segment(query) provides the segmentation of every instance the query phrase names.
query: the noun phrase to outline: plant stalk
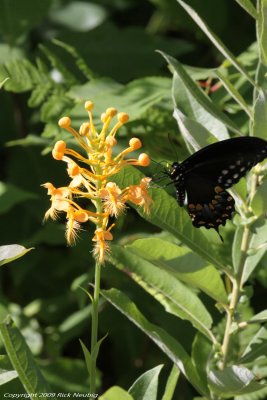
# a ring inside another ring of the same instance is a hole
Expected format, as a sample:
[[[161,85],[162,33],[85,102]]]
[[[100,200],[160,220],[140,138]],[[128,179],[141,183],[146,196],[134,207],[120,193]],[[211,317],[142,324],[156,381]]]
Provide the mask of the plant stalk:
[[[236,277],[232,278],[233,285],[232,288],[231,300],[227,314],[227,318],[226,325],[222,347],[222,351],[223,357],[221,365],[221,369],[224,369],[226,366],[229,354],[231,334],[232,334],[231,328],[235,317],[235,313],[242,290],[243,284],[243,275],[247,253],[249,247],[250,237],[250,231],[247,225],[244,228],[241,245],[241,252]]]
[[[95,394],[96,384],[96,367],[97,353],[96,348],[98,337],[98,309],[99,301],[100,287],[101,267],[100,263],[96,262],[95,269],[94,295],[92,305],[92,315],[91,338],[91,351],[90,374],[90,392]]]
[[[93,296],[92,307],[92,314],[91,337],[91,350],[90,373],[90,392],[93,394],[96,390],[96,371],[97,367],[96,364],[97,360],[98,352],[96,348],[98,340],[98,324],[99,302],[100,291],[101,271],[101,264],[96,260],[95,267],[94,292]],[[100,199],[95,200],[95,205],[97,213],[102,213],[103,211],[102,203]],[[102,172],[101,168],[98,165],[96,168],[96,173],[100,175]],[[101,181],[98,181],[96,186],[98,190],[101,185]],[[101,223],[98,221],[97,228],[101,228]]]

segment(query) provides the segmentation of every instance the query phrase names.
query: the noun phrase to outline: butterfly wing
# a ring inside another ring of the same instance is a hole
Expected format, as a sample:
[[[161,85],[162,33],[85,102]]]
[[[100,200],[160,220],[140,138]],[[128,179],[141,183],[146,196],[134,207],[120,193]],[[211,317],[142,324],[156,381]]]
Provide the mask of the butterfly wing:
[[[182,163],[186,171],[186,175],[195,174],[208,180],[213,181],[214,184],[219,184],[223,189],[228,188],[235,184],[255,165],[267,157],[267,142],[261,138],[251,137],[239,137],[218,142],[208,146],[195,153],[192,155]]]
[[[225,225],[227,219],[231,219],[232,214],[235,210],[233,197],[225,190],[238,182],[251,168],[267,156],[267,142],[263,139],[252,137],[242,137],[225,140],[208,146],[195,153],[183,162],[181,165],[183,172],[183,185],[187,195],[188,207],[188,212],[195,227],[199,227],[204,226],[208,229],[213,228],[219,233],[219,225]]]
[[[223,188],[210,179],[196,174],[190,174],[186,177],[185,184],[185,188],[187,195],[187,202],[188,200],[187,208],[193,224],[196,227],[201,227],[203,226],[208,229],[214,228],[219,233],[218,229],[220,225],[224,226],[227,220],[232,218],[232,214],[235,210],[235,201],[228,191]]]

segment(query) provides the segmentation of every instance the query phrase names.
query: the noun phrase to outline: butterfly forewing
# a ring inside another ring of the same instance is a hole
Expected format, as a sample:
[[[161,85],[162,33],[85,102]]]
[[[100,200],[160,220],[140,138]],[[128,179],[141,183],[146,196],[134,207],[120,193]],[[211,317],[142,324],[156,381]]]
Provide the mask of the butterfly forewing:
[[[203,226],[208,229],[213,228],[218,231],[219,225],[225,225],[227,219],[231,219],[234,209],[234,200],[226,189],[229,188],[239,181],[253,166],[267,157],[267,142],[263,139],[252,137],[241,137],[226,140],[212,144],[195,153],[180,164],[173,162],[173,167],[169,174],[176,188],[177,200],[181,206],[184,202],[184,192],[187,196],[187,206],[189,214],[195,227],[199,227]]]

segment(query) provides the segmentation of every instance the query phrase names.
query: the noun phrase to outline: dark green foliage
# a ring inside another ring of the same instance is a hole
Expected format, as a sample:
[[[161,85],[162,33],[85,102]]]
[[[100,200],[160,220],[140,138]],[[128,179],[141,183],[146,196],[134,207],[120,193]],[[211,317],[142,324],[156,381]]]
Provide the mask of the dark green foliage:
[[[50,202],[41,184],[50,181],[57,186],[68,184],[64,164],[52,159],[50,150],[56,140],[66,139],[73,144],[73,139],[58,127],[57,120],[68,114],[76,128],[87,119],[82,103],[89,98],[95,102],[94,116],[99,124],[101,112],[111,106],[130,114],[130,122],[120,131],[119,150],[127,146],[130,137],[137,136],[143,141],[144,149],[157,162],[182,160],[193,150],[192,143],[203,145],[240,133],[266,137],[267,127],[265,82],[266,66],[258,67],[259,54],[254,32],[255,9],[251,1],[226,2],[219,0],[187,1],[237,58],[238,71],[210,42],[176,0],[75,2],[71,1],[0,0],[0,83],[8,77],[0,93],[1,150],[0,189],[0,245],[16,243],[35,250],[1,269],[0,290],[1,354],[5,354],[9,342],[9,362],[6,356],[0,359],[1,374],[7,372],[0,393],[51,390],[39,383],[46,380],[54,392],[89,393],[89,384],[83,351],[79,339],[89,348],[91,304],[81,287],[91,292],[94,273],[91,240],[94,228],[88,224],[74,248],[66,247],[64,235],[64,221],[41,223]],[[231,361],[240,364],[229,367],[223,375],[207,374],[206,368],[212,368],[220,352],[210,343],[215,335],[221,343],[225,325],[223,307],[227,302],[227,290],[222,273],[232,276],[238,268],[243,227],[239,217],[228,223],[223,232],[225,245],[219,244],[215,233],[194,229],[186,212],[178,207],[171,188],[151,190],[154,203],[150,215],[144,216],[133,208],[120,218],[112,232],[115,240],[111,260],[102,269],[103,296],[100,306],[100,338],[108,334],[101,344],[98,361],[98,394],[117,384],[103,399],[131,399],[139,392],[145,400],[171,399],[177,379],[179,384],[172,399],[190,400],[199,395],[210,397],[210,386],[219,397],[231,379],[235,378],[229,396],[240,394],[239,400],[258,398],[245,394],[260,387],[247,372],[246,390],[235,384],[247,370],[238,369],[243,361],[250,370],[259,353],[264,353],[266,337],[265,326],[254,325],[267,322],[264,314],[256,322],[250,320],[255,313],[264,310],[267,284],[266,261],[266,180],[250,205],[257,220],[251,228],[251,253],[246,261],[244,280],[252,279],[254,294],[246,287],[235,322],[249,321],[250,329],[237,334],[233,340]],[[122,187],[138,182],[141,173],[136,169],[129,168],[115,178]],[[16,374],[18,367],[42,378],[31,377],[30,386],[23,388]],[[241,181],[235,190],[244,201],[252,185]],[[162,166],[153,164],[143,172],[148,176],[162,171]],[[262,87],[253,97],[253,88],[244,70]],[[266,376],[266,361],[258,364],[260,377]],[[22,347],[20,365],[11,356]],[[9,313],[17,326],[3,321]],[[174,361],[179,365],[180,375],[174,368],[169,376]],[[29,352],[21,334],[25,337],[35,360]],[[220,78],[223,86],[213,91]],[[166,60],[170,64],[172,75],[166,66]],[[164,51],[164,57],[154,50]]]

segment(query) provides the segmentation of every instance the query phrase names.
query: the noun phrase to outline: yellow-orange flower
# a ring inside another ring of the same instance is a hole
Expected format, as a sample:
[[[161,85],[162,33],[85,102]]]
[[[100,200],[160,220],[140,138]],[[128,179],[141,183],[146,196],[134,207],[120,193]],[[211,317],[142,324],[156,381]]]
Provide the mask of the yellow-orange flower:
[[[148,189],[151,178],[146,177],[146,178],[141,179],[141,181],[139,185],[133,185],[128,188],[127,196],[127,200],[139,206],[143,207],[144,211],[144,212],[149,213],[149,208],[152,202],[152,200],[148,193]]]
[[[45,220],[49,217],[55,220],[60,212],[65,212],[67,221],[66,226],[66,237],[69,244],[74,244],[79,231],[85,222],[90,221],[94,223],[96,227],[93,239],[94,245],[94,255],[101,264],[104,260],[105,254],[109,252],[109,242],[114,238],[110,232],[114,224],[109,227],[109,216],[116,217],[125,211],[127,200],[143,208],[145,212],[149,212],[149,207],[152,202],[147,190],[149,185],[150,178],[143,178],[139,185],[130,186],[124,189],[119,188],[112,180],[112,176],[116,174],[123,168],[129,165],[148,166],[150,162],[149,156],[142,152],[138,158],[126,158],[132,152],[141,148],[142,144],[139,138],[132,138],[127,148],[115,155],[114,151],[117,141],[115,137],[118,129],[129,120],[128,114],[121,112],[117,114],[117,109],[109,107],[100,117],[103,124],[101,131],[97,131],[93,121],[92,112],[94,105],[92,101],[87,101],[85,105],[89,118],[89,122],[83,122],[78,132],[72,126],[72,120],[68,117],[64,117],[59,120],[59,126],[70,132],[74,137],[86,156],[68,147],[66,141],[60,140],[54,145],[52,153],[54,159],[65,162],[67,166],[67,172],[71,180],[68,186],[56,188],[50,183],[42,185],[47,189],[51,199],[51,206],[45,215]],[[90,201],[95,207],[95,211],[89,211],[81,207],[77,202],[81,197]],[[117,121],[111,128],[111,121],[117,115]]]

